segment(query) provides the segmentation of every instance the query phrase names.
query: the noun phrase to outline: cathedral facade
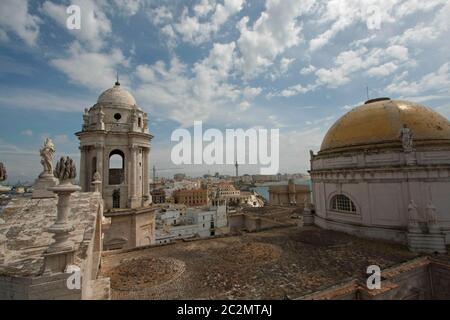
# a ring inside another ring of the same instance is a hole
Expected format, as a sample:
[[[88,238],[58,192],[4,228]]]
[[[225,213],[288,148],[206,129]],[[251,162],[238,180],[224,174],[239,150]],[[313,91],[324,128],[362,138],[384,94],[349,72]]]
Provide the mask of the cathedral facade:
[[[445,252],[445,244],[450,244],[450,122],[444,117],[429,108],[410,102],[382,98],[367,101],[364,105],[355,108],[342,117],[330,128],[323,141],[318,155],[311,152],[311,171],[312,187],[315,207],[314,224],[327,229],[332,229],[372,238],[386,239],[408,244],[412,250],[430,252]]]

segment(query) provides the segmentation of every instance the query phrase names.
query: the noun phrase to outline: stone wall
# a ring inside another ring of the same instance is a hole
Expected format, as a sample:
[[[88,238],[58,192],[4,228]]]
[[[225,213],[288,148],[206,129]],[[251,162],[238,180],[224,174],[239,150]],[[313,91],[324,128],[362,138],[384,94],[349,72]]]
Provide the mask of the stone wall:
[[[426,257],[422,257],[382,271],[381,274],[382,280],[380,289],[369,290],[366,285],[363,279],[354,279],[316,292],[299,298],[309,300],[411,300],[442,299],[446,300],[450,299],[450,261],[441,261]]]
[[[19,199],[12,202],[11,206],[7,207],[4,214],[5,224],[0,231],[4,232],[7,237],[7,253],[4,264],[0,266],[0,299],[93,299],[98,298],[107,299],[109,295],[109,283],[107,279],[97,279],[100,264],[102,249],[102,231],[101,226],[103,214],[103,206],[100,194],[96,193],[74,193],[71,202],[72,211],[68,218],[75,229],[70,235],[70,239],[74,244],[73,260],[70,264],[80,267],[81,283],[80,289],[69,289],[67,282],[72,273],[58,272],[52,269],[45,272],[47,258],[45,254],[48,246],[54,242],[53,237],[45,231],[54,222],[56,215],[56,199]],[[64,256],[62,260],[66,259],[67,254],[55,252],[54,257]]]

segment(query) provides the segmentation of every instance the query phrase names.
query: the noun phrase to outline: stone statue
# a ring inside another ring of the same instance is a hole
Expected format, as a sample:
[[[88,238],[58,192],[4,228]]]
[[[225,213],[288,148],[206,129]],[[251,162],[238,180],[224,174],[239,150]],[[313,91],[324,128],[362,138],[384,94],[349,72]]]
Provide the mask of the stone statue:
[[[405,152],[412,152],[413,150],[413,136],[411,131],[405,123],[400,131],[399,137],[402,141],[402,145]]]
[[[53,158],[55,151],[55,147],[51,139],[47,138],[44,143],[44,145],[42,149],[40,149],[41,163],[43,166],[43,171],[40,176],[49,175],[51,175],[53,170]]]
[[[304,209],[309,209],[308,197],[306,194],[303,199],[304,205]]]
[[[69,181],[75,178],[77,174],[76,173],[76,169],[74,161],[69,157],[63,158],[65,157],[61,157],[60,161],[58,162],[54,171],[54,176],[60,180],[60,181],[65,182]]]
[[[0,182],[5,181],[7,178],[6,168],[5,168],[4,164],[0,162]]]
[[[97,193],[101,192],[100,191],[100,185],[102,184],[100,172],[96,171],[93,176],[92,181],[91,183],[93,187],[93,191]]]
[[[428,231],[431,234],[436,234],[440,233],[440,228],[438,224],[438,220],[436,207],[430,202],[429,202],[426,208],[426,219]]]
[[[427,223],[431,223],[433,224],[437,223],[437,219],[436,208],[431,202],[427,204],[426,211],[426,217]]]
[[[314,154],[313,150],[309,150],[310,154],[310,158],[313,159],[314,158]]]
[[[89,115],[88,110],[89,109],[85,108],[83,116],[83,130],[87,130],[89,125]]]
[[[100,110],[98,112],[98,116],[99,124],[103,124],[104,122],[105,113],[104,113],[102,108],[100,108]]]
[[[131,123],[135,123],[137,119],[136,110],[134,109],[131,110],[130,121]]]
[[[144,115],[143,126],[145,131],[145,129],[148,129],[148,116],[146,112]]]
[[[93,176],[93,181],[101,181],[101,176],[99,172],[97,171],[96,171]]]
[[[417,206],[413,200],[411,200],[408,206],[408,221],[409,219],[408,226],[408,232],[411,233],[418,234],[422,233],[419,223],[420,218],[418,213]]]
[[[417,208],[417,206],[413,200],[411,200],[408,206],[408,218],[410,222],[417,223],[419,222],[419,216]]]

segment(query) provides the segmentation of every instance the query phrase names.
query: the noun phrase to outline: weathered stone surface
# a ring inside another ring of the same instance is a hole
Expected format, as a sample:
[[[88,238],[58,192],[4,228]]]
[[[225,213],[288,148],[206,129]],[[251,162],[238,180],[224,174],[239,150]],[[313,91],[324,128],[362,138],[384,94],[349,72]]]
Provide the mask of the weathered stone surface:
[[[55,198],[56,196],[53,192],[48,190],[48,189],[57,185],[58,184],[58,180],[51,174],[52,175],[43,176],[39,177],[35,182],[33,186],[33,192],[32,196],[34,199],[51,198]]]
[[[122,291],[112,288],[112,299],[182,299],[188,297],[194,299],[281,299],[287,296],[293,298],[348,280],[348,278],[366,276],[366,267],[375,263],[384,269],[415,258],[417,254],[409,252],[405,246],[378,241],[361,239],[341,233],[319,229],[315,227],[302,228],[294,227],[272,229],[273,230],[215,239],[184,242],[121,253],[109,253],[103,257],[102,268],[104,276],[111,275],[113,284],[118,280],[112,270],[132,259],[149,261],[140,265],[143,270],[136,274],[128,274],[128,286],[142,282],[145,274],[153,269],[149,259],[174,259],[184,262],[186,267],[182,275],[163,286],[150,286],[144,290]]]
[[[48,199],[15,198],[11,200],[2,213],[2,219],[6,222],[0,226],[0,234],[7,238],[6,244],[5,261],[0,267],[0,275],[21,276],[37,276],[42,274],[44,266],[44,259],[43,255],[49,245],[53,244],[52,234],[46,231],[56,221],[57,199],[52,198]],[[91,240],[84,238],[85,231],[89,228],[93,226],[98,212],[99,201],[101,201],[99,194],[85,193],[74,193],[71,200],[72,206],[72,212],[67,220],[74,226],[74,230],[70,235],[70,240],[73,241],[75,248],[75,263],[80,263],[80,257],[85,254],[86,247],[83,242]]]

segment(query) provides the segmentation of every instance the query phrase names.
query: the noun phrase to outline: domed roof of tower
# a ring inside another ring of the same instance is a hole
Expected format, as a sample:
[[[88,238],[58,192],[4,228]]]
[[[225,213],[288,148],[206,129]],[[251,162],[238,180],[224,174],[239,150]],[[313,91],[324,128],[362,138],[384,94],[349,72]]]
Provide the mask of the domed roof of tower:
[[[343,116],[330,128],[322,142],[320,153],[336,152],[353,149],[364,149],[401,146],[400,133],[401,129],[406,125],[411,131],[415,145],[427,145],[439,143],[450,144],[450,121],[443,116],[429,108],[412,102],[399,100],[392,100],[388,98],[380,98],[367,101],[364,105],[356,107]]]
[[[136,101],[132,94],[126,90],[122,88],[118,80],[113,87],[103,92],[99,97],[97,101],[98,104],[123,105],[122,106],[134,107],[136,105]]]

